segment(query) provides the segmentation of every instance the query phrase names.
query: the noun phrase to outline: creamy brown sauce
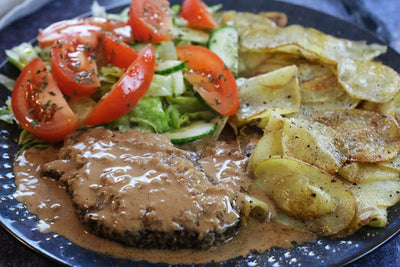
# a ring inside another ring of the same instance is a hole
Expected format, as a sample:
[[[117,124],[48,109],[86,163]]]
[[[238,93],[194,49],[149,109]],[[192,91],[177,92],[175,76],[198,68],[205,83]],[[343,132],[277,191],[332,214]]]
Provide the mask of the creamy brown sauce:
[[[245,256],[252,252],[263,252],[273,247],[289,248],[294,240],[299,243],[315,239],[313,235],[290,230],[274,222],[261,222],[251,219],[247,224],[240,227],[238,234],[225,243],[206,250],[184,249],[176,250],[146,249],[139,249],[123,245],[117,242],[102,238],[90,233],[82,225],[75,213],[75,209],[70,196],[67,192],[63,182],[41,177],[42,169],[45,163],[56,159],[59,152],[57,149],[52,148],[42,151],[31,149],[23,152],[15,161],[14,171],[18,188],[15,194],[16,199],[26,204],[29,210],[40,218],[38,229],[45,232],[55,232],[65,237],[72,242],[85,248],[122,258],[128,258],[134,260],[145,260],[151,262],[163,262],[172,264],[185,263],[201,263],[222,261],[241,256]],[[235,191],[244,191],[248,190],[251,179],[243,179],[240,170],[244,168],[246,162],[239,152],[229,152],[229,147],[219,145],[208,148],[208,156],[203,157],[199,162],[205,173],[217,182]],[[159,216],[165,216],[166,220],[171,219],[167,213],[163,214]],[[118,173],[117,166],[108,166]],[[264,197],[254,192],[259,199]],[[109,174],[108,179],[117,177]],[[117,155],[123,155],[121,148]],[[136,199],[132,195],[133,201],[140,201]],[[168,198],[164,194],[161,198]],[[99,175],[105,172],[99,171]],[[174,201],[168,204],[173,205]]]

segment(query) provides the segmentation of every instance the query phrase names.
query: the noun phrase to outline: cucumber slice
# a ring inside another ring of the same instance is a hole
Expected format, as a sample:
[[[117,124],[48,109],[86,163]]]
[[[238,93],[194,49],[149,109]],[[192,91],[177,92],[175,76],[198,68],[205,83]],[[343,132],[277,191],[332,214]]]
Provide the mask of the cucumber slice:
[[[170,60],[166,61],[160,62],[158,64],[159,71],[155,71],[151,85],[146,94],[148,96],[164,96],[181,95],[184,93],[185,89],[183,74],[180,68],[185,68],[182,65],[183,62],[175,60]]]
[[[232,26],[222,26],[212,32],[208,41],[207,45],[208,49],[209,49],[215,53],[223,60],[225,64],[231,71],[236,77],[239,69],[239,55],[238,57],[239,43],[238,44],[239,37],[238,32],[236,28]]]
[[[163,66],[163,68],[154,71],[155,74],[164,75],[168,75],[173,73],[179,71],[183,70],[186,66],[186,64],[185,62],[177,61],[168,61],[169,65],[167,66]],[[165,63],[167,63],[166,61]],[[161,67],[160,65],[159,67]]]
[[[153,45],[155,50],[156,55],[156,59],[163,60],[177,60],[177,56],[174,43],[171,41],[167,41],[169,42],[162,42],[158,44]]]
[[[217,128],[217,123],[213,122],[198,121],[193,123],[188,126],[173,131],[162,133],[165,135],[170,138],[171,142],[174,143],[181,143],[190,142],[201,138],[214,132]]]

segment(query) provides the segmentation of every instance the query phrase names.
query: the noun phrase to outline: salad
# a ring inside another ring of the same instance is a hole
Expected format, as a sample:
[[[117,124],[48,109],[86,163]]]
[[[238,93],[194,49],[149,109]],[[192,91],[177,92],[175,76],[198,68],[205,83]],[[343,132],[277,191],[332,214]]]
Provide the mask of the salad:
[[[101,125],[111,129],[125,130],[137,127],[157,133],[166,133],[176,143],[191,141],[212,133],[225,121],[223,117],[234,115],[238,108],[239,100],[235,77],[218,54],[223,54],[236,71],[238,63],[238,35],[234,28],[219,29],[212,33],[218,26],[212,15],[213,10],[200,1],[186,1],[180,6],[173,6],[170,10],[169,1],[132,1],[129,14],[127,10],[110,18],[104,13],[101,17],[81,18],[58,22],[40,31],[37,38],[38,46],[25,43],[6,52],[10,61],[22,71],[14,86],[11,101],[12,113],[24,130],[39,138],[27,142],[31,144],[42,145],[48,142],[58,142],[79,129]],[[219,41],[227,36],[233,41],[229,54]],[[94,12],[104,12],[95,2]],[[21,145],[27,145],[25,140],[21,140]]]

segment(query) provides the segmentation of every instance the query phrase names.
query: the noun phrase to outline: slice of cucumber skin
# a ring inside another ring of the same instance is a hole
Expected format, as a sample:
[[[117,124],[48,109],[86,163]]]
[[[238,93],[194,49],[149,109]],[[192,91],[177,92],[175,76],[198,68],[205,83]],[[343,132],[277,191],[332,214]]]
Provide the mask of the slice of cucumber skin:
[[[172,143],[178,144],[190,142],[197,140],[203,137],[213,133],[217,128],[217,123],[210,122],[198,121],[180,129],[169,132],[164,133],[164,135],[168,136],[170,139]]]

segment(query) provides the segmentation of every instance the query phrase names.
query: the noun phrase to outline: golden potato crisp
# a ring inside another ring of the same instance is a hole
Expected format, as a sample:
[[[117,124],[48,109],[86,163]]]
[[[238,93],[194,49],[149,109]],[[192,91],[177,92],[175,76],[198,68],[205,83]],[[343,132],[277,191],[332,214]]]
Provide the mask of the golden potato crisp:
[[[386,47],[381,45],[375,44],[368,45],[364,42],[346,40],[325,34],[313,28],[305,28],[299,25],[293,25],[283,28],[279,27],[265,16],[242,12],[229,11],[221,13],[221,24],[232,25],[237,27],[240,37],[240,43],[241,49],[246,50],[261,49],[266,48],[271,49],[279,47],[284,50],[288,49],[284,46],[294,44],[300,46],[296,49],[290,48],[291,52],[303,54],[311,59],[317,56],[323,61],[333,61],[338,62],[344,59],[348,58],[360,60],[370,60],[386,52]]]
[[[239,88],[239,92],[240,100],[239,109],[236,115],[238,119],[248,121],[257,118],[263,118],[268,110],[274,110],[281,114],[286,114],[298,111],[300,104],[300,89],[296,78],[297,72],[297,66],[288,66],[269,73],[257,76],[246,80]]]
[[[348,59],[340,61],[338,65],[338,73],[339,81],[344,87],[347,92],[352,96],[359,99],[364,99],[375,102],[382,103],[392,100],[398,93],[400,89],[400,76],[391,68],[380,63],[371,61],[359,61]]]
[[[302,96],[302,103],[319,102],[331,101],[338,98],[342,95],[346,93],[342,86],[338,81],[336,74],[334,71],[334,66],[330,65],[318,64],[299,64],[298,67],[298,72],[299,82],[301,90]]]
[[[353,219],[356,211],[355,199],[353,195],[343,183],[324,172],[306,163],[294,159],[282,157],[276,157],[260,161],[254,169],[254,173],[257,179],[254,184],[255,187],[263,190],[267,196],[271,197],[277,205],[284,213],[278,213],[277,220],[296,228],[307,230],[320,235],[329,235],[334,234],[346,228]]]
[[[322,124],[316,123],[309,123],[296,119],[286,119],[282,131],[282,146],[285,157],[286,156],[301,160],[332,174],[338,170],[344,161],[343,156],[339,153],[338,149],[335,145],[337,133],[330,128]]]
[[[349,110],[335,110],[318,112],[310,116],[310,118],[331,127],[338,132],[340,136],[338,139],[339,148],[342,154],[350,161],[370,162],[379,162],[389,160],[395,157],[400,150],[400,138],[398,126],[395,120],[391,117],[379,114],[374,112],[355,109]]]

